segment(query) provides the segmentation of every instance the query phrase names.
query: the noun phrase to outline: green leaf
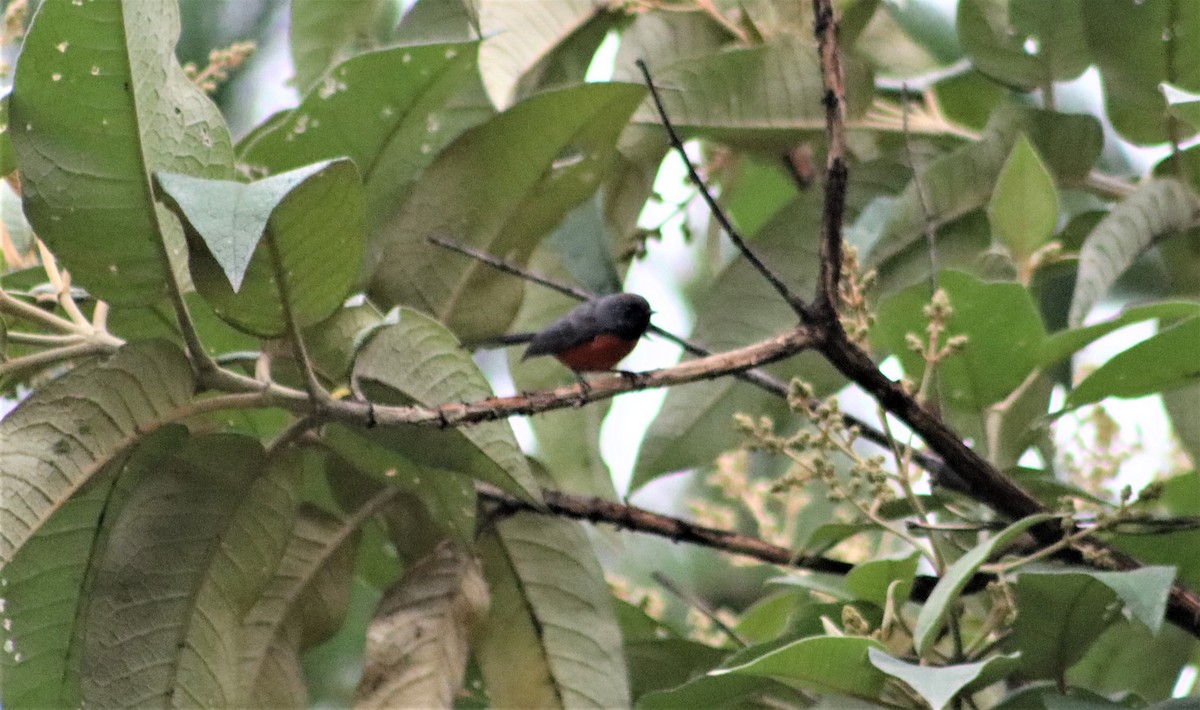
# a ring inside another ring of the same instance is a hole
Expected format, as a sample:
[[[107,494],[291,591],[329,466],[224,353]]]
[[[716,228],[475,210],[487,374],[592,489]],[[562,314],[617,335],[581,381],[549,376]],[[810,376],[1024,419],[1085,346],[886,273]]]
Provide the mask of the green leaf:
[[[41,4],[22,46],[9,105],[11,134],[21,174],[26,216],[38,234],[71,273],[75,283],[112,304],[143,304],[159,299],[172,272],[163,255],[170,251],[173,260],[181,260],[183,243],[177,225],[156,210],[148,176],[160,170],[213,178],[231,177],[233,153],[227,129],[216,107],[185,75],[173,52],[180,33],[176,0],[97,0],[88,3],[52,2]]]
[[[396,43],[413,45],[432,42],[451,42],[468,40],[478,36],[474,14],[464,4],[463,0],[419,0],[412,4],[402,19],[393,38]]]
[[[1048,367],[1070,356],[1111,332],[1130,324],[1155,319],[1166,321],[1200,315],[1200,304],[1182,301],[1174,301],[1127,307],[1117,317],[1089,326],[1060,331],[1049,336],[1043,343],[1039,359],[1040,367]]]
[[[995,553],[1031,527],[1055,519],[1053,514],[1038,514],[1016,521],[994,536],[975,546],[950,566],[939,581],[921,609],[914,630],[914,645],[920,655],[925,656],[934,644],[948,614],[964,588],[980,567],[990,559]]]
[[[110,707],[142,707],[185,698],[201,707],[239,704],[237,639],[242,615],[250,608],[282,552],[298,497],[295,475],[290,486],[254,485],[256,475],[265,468],[265,456],[258,441],[236,435],[215,434],[187,439],[180,447],[156,460],[144,461],[142,470],[126,472],[131,478],[117,511],[107,513],[105,546],[93,560],[88,592],[89,600],[82,622],[82,703]]]
[[[1088,689],[1109,697],[1116,697],[1124,693],[1131,693],[1146,698],[1165,698],[1171,696],[1181,671],[1188,663],[1195,645],[1195,639],[1188,633],[1171,625],[1164,626],[1159,634],[1155,634],[1140,623],[1120,622],[1108,627],[1098,640],[1093,643],[1083,658],[1069,669],[1066,676],[1069,685]]]
[[[469,653],[469,637],[480,619],[486,615],[488,592],[478,561],[454,545],[442,545],[432,554],[407,569],[404,575],[384,596],[368,630],[363,671],[355,695],[355,708],[450,707],[462,685]]]
[[[969,339],[963,350],[943,361],[938,367],[941,394],[949,403],[975,412],[1005,398],[1022,383],[1038,364],[1038,353],[1045,337],[1045,329],[1027,290],[1015,283],[987,283],[963,272],[943,271],[938,275],[938,285],[948,293],[953,312],[938,346],[943,346],[949,337],[964,335]],[[888,298],[880,305],[878,323],[871,333],[873,344],[899,357],[907,375],[915,381],[921,381],[925,366],[924,359],[906,346],[906,334],[914,333],[927,341],[925,329],[928,319],[922,311],[929,300],[929,285],[918,284]]]
[[[644,80],[640,71],[635,65],[635,60],[642,59],[652,71],[685,59],[696,59],[712,54],[731,41],[732,37],[729,31],[716,22],[709,13],[697,10],[680,12],[649,12],[637,14],[629,25],[621,32],[620,43],[614,63],[614,79],[620,81],[640,82]]]
[[[649,66],[671,122],[683,132],[740,146],[779,149],[794,147],[797,131],[823,131],[825,126],[824,91],[817,54],[811,44],[784,37],[759,47],[736,49],[679,60],[665,67]],[[847,97],[847,114],[851,117],[861,116],[870,106],[873,99],[873,78],[869,65],[847,54],[843,59]],[[662,121],[649,97],[633,117],[636,123],[658,125]]]
[[[1067,406],[1074,407],[1099,401],[1107,397],[1134,398],[1200,382],[1200,351],[1196,348],[1200,340],[1200,317],[1193,317],[1168,328],[1116,355],[1088,376],[1068,395]]]
[[[16,167],[16,162],[13,145],[11,140],[12,130],[9,119],[9,105],[11,93],[11,86],[0,95],[0,176],[8,176]]]
[[[6,503],[0,508],[0,562],[7,563],[33,534],[101,469],[126,448],[166,422],[175,419],[191,401],[195,387],[190,364],[179,348],[161,340],[131,343],[106,360],[81,366],[58,380],[40,388],[0,422],[0,499]]]
[[[408,458],[390,448],[385,447],[359,430],[335,425],[327,428],[324,442],[340,457],[356,469],[389,486],[395,486],[417,499],[424,510],[420,513],[429,534],[439,540],[448,536],[465,543],[473,539],[476,526],[476,494],[472,483],[463,477],[446,475],[443,471],[418,465]],[[410,539],[396,542],[399,552],[409,552],[405,545],[414,542]],[[339,481],[339,492],[349,488],[341,479],[334,479]],[[414,539],[419,533],[412,532],[407,536]],[[409,518],[416,519],[418,514],[409,513]]]
[[[519,80],[547,56],[574,32],[585,25],[599,10],[591,0],[481,0],[477,6],[480,33],[485,39],[480,49],[480,67],[484,85],[492,102],[497,108],[504,109],[513,105]]]
[[[249,263],[275,209],[293,190],[315,174],[328,167],[329,163],[318,163],[248,184],[233,181],[209,180],[171,173],[161,173],[156,176],[162,189],[174,202],[180,216],[202,240],[225,274],[234,292],[239,291]]]
[[[980,662],[937,667],[911,664],[895,658],[876,648],[868,648],[868,657],[874,666],[885,673],[903,681],[917,692],[935,710],[942,710],[962,691],[969,687],[980,688],[1004,678],[1014,669],[1019,654],[1004,656],[993,656]]]
[[[975,68],[1003,84],[1027,90],[1050,85],[1054,81],[1067,81],[1075,78],[1089,66],[1091,59],[1084,37],[1082,0],[1060,0],[1051,4],[1038,0],[965,0],[958,5],[957,30],[963,48]],[[1037,47],[1032,53],[1026,49],[1031,42]]]
[[[877,267],[915,246],[925,248],[926,225],[938,229],[983,206],[992,198],[998,177],[1020,132],[1026,134],[1062,187],[1077,184],[1084,179],[1099,155],[1103,142],[1101,125],[1091,116],[1043,111],[1009,104],[994,111],[985,130],[978,141],[960,147],[927,164],[920,172],[920,192],[914,182],[906,188],[885,230],[870,248],[866,261],[868,267]]]
[[[1057,678],[1082,657],[1091,643],[1096,640],[1117,615],[1108,610],[1118,597],[1110,588],[1088,573],[1044,573],[1024,572],[1019,575],[1014,586],[1015,605],[1020,611],[1004,647],[1021,652],[1019,663],[1021,675],[1031,678]]]
[[[398,322],[375,332],[361,350],[355,363],[355,378],[364,384],[375,383],[384,391],[371,401],[395,401],[433,406],[448,402],[478,400],[493,395],[487,380],[451,332],[427,316],[409,309],[400,309]],[[507,420],[478,423],[469,427],[438,429],[426,426],[410,426],[371,430],[367,435],[373,440],[422,465],[454,471],[491,483],[528,500],[540,500],[540,489],[533,477]]]
[[[303,701],[306,695],[299,664],[299,653],[331,636],[342,626],[349,601],[357,540],[364,513],[373,512],[369,503],[353,517],[343,520],[303,503],[279,565],[258,599],[242,620],[240,686],[248,705],[260,707],[294,706],[297,696]]]
[[[1053,236],[1058,217],[1058,197],[1052,176],[1027,138],[1022,134],[1018,138],[999,176],[988,210],[988,215],[994,232],[1018,264],[1028,264],[1031,256]]]
[[[326,0],[292,0],[289,37],[293,64],[295,68],[294,84],[302,90],[307,90],[355,43],[356,39],[368,34],[373,21],[384,5],[384,0],[340,0],[333,2]]]
[[[442,152],[416,185],[396,218],[388,223],[373,248],[371,294],[381,304],[403,303],[433,314],[466,340],[500,333],[516,313],[523,290],[523,282],[486,265],[427,243],[428,235],[448,236],[474,247],[524,263],[540,240],[600,185],[615,153],[615,140],[645,90],[634,85],[594,84],[536,95],[466,133]]]
[[[277,172],[343,156],[352,159],[361,173],[366,195],[366,223],[372,232],[391,215],[418,175],[458,134],[493,115],[489,105],[464,100],[461,95],[473,80],[479,44],[470,42],[394,48],[364,53],[338,65],[304,96],[299,106],[262,131],[239,143],[239,158],[254,171],[264,169]]]
[[[682,708],[754,708],[769,704],[774,707],[803,707],[808,700],[801,692],[773,679],[746,675],[726,674],[721,676],[700,675],[672,688],[655,691],[638,697],[635,707],[639,710],[678,710]],[[835,700],[842,709],[865,710],[856,706],[847,706],[848,699],[841,697]]]
[[[0,654],[0,672],[4,677],[0,699],[7,707],[55,707],[78,706],[81,701],[77,666],[79,622],[90,595],[87,585],[89,565],[96,550],[102,548],[101,523],[111,511],[114,483],[123,471],[142,469],[145,461],[156,461],[183,442],[187,435],[183,425],[170,425],[156,431],[110,461],[88,486],[63,503],[4,567],[4,624],[0,629],[7,653]]]
[[[1133,194],[1117,204],[1088,235],[1081,251],[1076,284],[1070,308],[1069,321],[1072,326],[1080,326],[1091,310],[1135,259],[1157,239],[1191,228],[1200,212],[1200,200],[1192,190],[1177,181],[1166,179],[1154,179],[1140,185]]]
[[[582,527],[576,522],[523,513],[500,521],[483,535],[479,548],[492,598],[491,617],[475,650],[492,703],[497,707],[594,708],[625,707],[630,705],[628,678],[618,626],[601,569]]]
[[[1159,88],[1161,83],[1169,82],[1189,91],[1200,91],[1200,67],[1195,60],[1197,38],[1200,33],[1200,6],[1168,0],[1150,0],[1135,3],[1122,0],[1087,0],[1087,11],[1083,15],[1086,38],[1101,76],[1106,113],[1122,136],[1135,143],[1143,145],[1187,139],[1188,135],[1179,124],[1168,117],[1166,101]]]
[[[873,559],[856,565],[845,577],[846,587],[857,599],[868,601],[881,608],[886,607],[888,590],[894,581],[900,582],[893,597],[899,604],[908,599],[917,567],[919,554],[914,552],[902,557]]]
[[[868,657],[868,649],[884,650],[877,640],[861,637],[839,637],[819,636],[801,639],[735,665],[711,671],[709,675],[736,674],[764,676],[780,679],[822,693],[834,693],[871,700],[878,699],[883,688],[886,676],[871,663]]]
[[[1153,633],[1157,634],[1163,623],[1168,600],[1176,574],[1175,567],[1147,566],[1133,570],[1114,572],[1088,571],[1093,577],[1113,590],[1124,603],[1131,616],[1146,625]]]
[[[206,180],[162,173],[158,177],[169,204],[183,222],[192,246],[192,273],[196,287],[221,318],[240,329],[267,337],[281,335],[286,329],[279,279],[284,279],[289,291],[293,316],[302,328],[325,319],[341,306],[357,279],[364,247],[363,196],[359,174],[350,159],[322,162],[246,185],[228,181]]]

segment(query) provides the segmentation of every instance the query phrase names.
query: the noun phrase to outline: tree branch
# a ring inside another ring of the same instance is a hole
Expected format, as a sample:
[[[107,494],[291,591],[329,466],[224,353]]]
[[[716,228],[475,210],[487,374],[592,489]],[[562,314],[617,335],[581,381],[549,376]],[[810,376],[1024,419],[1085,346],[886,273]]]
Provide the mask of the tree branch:
[[[831,0],[813,0],[815,33],[817,38],[822,77],[825,89],[823,100],[825,106],[828,146],[826,179],[820,245],[820,280],[812,309],[812,317],[827,321],[835,318],[839,300],[839,287],[843,258],[843,229],[848,173],[846,160],[845,115],[845,88],[837,37],[838,29]]]
[[[477,484],[476,488],[480,498],[496,506],[496,514],[502,516],[522,512],[556,516],[596,523],[610,524],[622,529],[666,538],[674,542],[691,544],[747,557],[769,564],[806,569],[811,571],[839,575],[846,575],[855,566],[850,563],[817,555],[803,555],[752,536],[705,526],[674,517],[652,512],[639,507],[595,497],[580,496],[549,489],[542,490],[544,508],[539,508],[530,502],[511,496],[490,484]],[[919,575],[914,581],[911,598],[924,601],[938,581],[938,577]],[[978,574],[968,584],[967,593],[982,589],[993,576]]]

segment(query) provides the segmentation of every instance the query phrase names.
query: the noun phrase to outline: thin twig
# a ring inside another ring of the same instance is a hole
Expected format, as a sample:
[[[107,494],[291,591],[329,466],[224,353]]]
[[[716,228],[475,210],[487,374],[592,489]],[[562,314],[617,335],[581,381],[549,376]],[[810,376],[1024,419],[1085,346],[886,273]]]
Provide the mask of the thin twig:
[[[0,363],[0,376],[23,370],[45,367],[57,363],[82,357],[106,354],[111,352],[111,348],[99,343],[91,341],[87,341],[76,344],[46,350],[11,359]]]
[[[939,263],[936,245],[936,233],[928,200],[925,192],[921,173],[918,169],[908,130],[909,118],[908,86],[904,85],[902,96],[902,138],[909,169],[913,175],[913,183],[922,215],[924,231],[926,239],[931,273],[931,294],[937,291]]]
[[[671,122],[663,104],[658,89],[654,84],[648,68],[644,61],[639,59],[635,63],[641,72],[663,125],[668,134],[671,145],[682,159],[692,182],[697,186],[711,213],[741,253],[773,287],[793,310],[802,318],[807,311],[807,306],[748,246],[711,193],[687,154],[682,140]]]
[[[703,599],[693,592],[686,589],[680,584],[661,571],[656,571],[651,574],[652,579],[665,589],[677,596],[684,602],[708,618],[719,630],[740,647],[745,648],[749,646],[749,642],[721,619],[714,608]]]

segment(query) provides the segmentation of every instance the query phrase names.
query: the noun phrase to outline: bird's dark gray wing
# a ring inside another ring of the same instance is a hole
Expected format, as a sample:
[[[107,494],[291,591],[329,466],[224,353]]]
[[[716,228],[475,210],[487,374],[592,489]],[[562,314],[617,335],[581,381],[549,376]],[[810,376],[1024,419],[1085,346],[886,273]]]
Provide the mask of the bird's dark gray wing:
[[[588,333],[594,333],[594,325],[596,306],[594,300],[579,305],[565,316],[552,323],[534,336],[522,357],[523,360],[531,357],[559,352],[584,343],[592,337]]]

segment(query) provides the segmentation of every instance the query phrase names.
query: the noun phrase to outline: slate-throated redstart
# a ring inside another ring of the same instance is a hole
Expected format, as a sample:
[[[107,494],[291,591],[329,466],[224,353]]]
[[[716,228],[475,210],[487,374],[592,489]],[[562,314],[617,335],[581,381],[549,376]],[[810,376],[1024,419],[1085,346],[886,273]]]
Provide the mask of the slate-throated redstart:
[[[507,345],[529,342],[522,360],[541,355],[552,355],[576,373],[609,371],[634,348],[649,326],[652,312],[647,301],[637,294],[616,293],[582,303],[567,314],[536,333],[525,333],[506,335],[490,340],[488,344]]]

